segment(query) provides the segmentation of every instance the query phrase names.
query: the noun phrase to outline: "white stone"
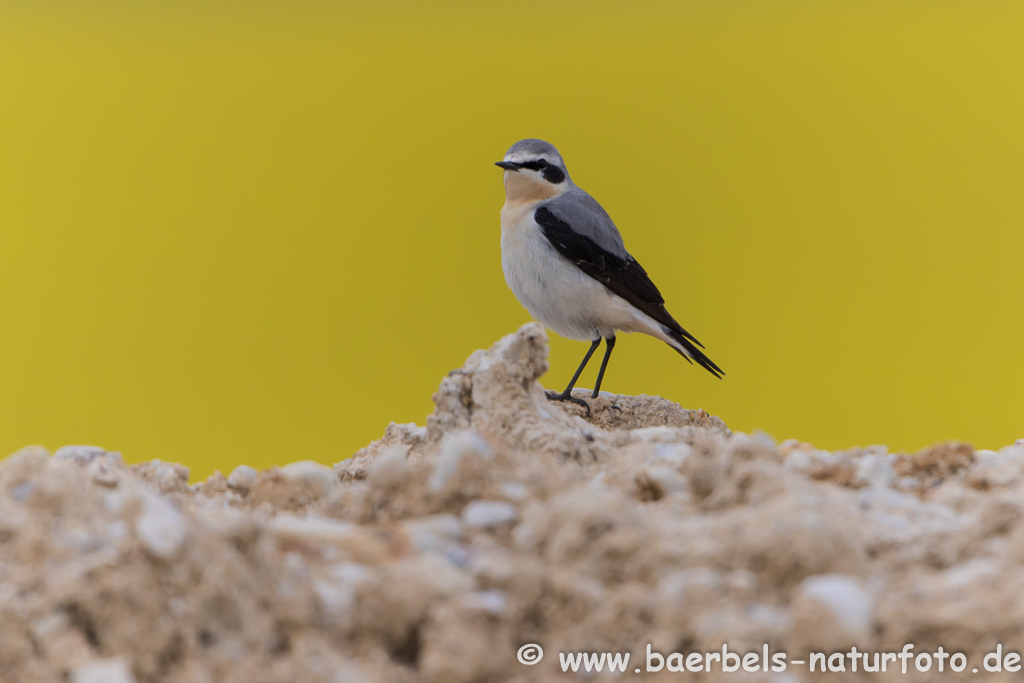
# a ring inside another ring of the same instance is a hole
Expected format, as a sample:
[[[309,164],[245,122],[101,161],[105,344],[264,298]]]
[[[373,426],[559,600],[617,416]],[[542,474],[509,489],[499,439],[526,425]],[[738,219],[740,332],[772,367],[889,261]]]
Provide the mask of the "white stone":
[[[303,541],[315,544],[324,543],[335,543],[349,541],[361,533],[358,525],[350,522],[321,517],[300,517],[290,514],[279,514],[268,523],[268,529],[280,538]]]
[[[188,600],[181,596],[177,596],[170,599],[167,604],[169,613],[177,617],[181,617],[187,614],[188,610]]]
[[[997,585],[1002,577],[1000,563],[997,559],[990,557],[973,559],[950,568],[942,574],[946,589],[953,594],[975,584],[980,586]]]
[[[485,612],[499,616],[505,613],[507,609],[507,597],[503,590],[488,590],[469,593],[461,597],[460,602],[467,608],[472,610]]]
[[[374,459],[369,468],[368,480],[372,485],[388,487],[399,484],[404,480],[409,469],[408,460],[408,448],[400,446],[393,446],[385,450]]]
[[[840,451],[838,452],[832,452],[820,450],[814,450],[809,452],[813,461],[821,464],[843,466],[851,464],[852,458],[848,453]],[[869,450],[865,450],[859,454],[863,456],[873,452]],[[882,454],[886,453],[883,449]]]
[[[248,491],[254,486],[258,478],[259,471],[247,465],[239,465],[232,470],[227,480],[228,486],[234,489],[244,490]]]
[[[521,502],[527,499],[529,495],[529,490],[523,483],[516,481],[509,481],[501,484],[499,488],[503,496],[507,499],[514,502]]]
[[[871,453],[858,458],[856,462],[855,480],[875,488],[891,488],[898,477],[893,466],[894,454],[881,454]]]
[[[30,630],[37,641],[43,641],[48,640],[66,631],[69,627],[69,620],[67,614],[62,611],[56,611],[35,620],[30,625]]]
[[[178,555],[182,549],[187,535],[187,527],[185,517],[169,500],[164,497],[144,489],[140,491],[141,506],[134,523],[135,534],[144,548],[156,557],[167,560],[172,559]]]
[[[118,453],[112,453],[105,456],[96,458],[87,464],[85,469],[89,472],[94,483],[111,488],[116,487],[119,483],[121,476],[126,470],[126,466]]]
[[[287,464],[280,468],[281,473],[289,483],[306,486],[312,489],[318,497],[326,496],[338,483],[338,477],[332,467],[310,460],[304,460]]]
[[[762,444],[752,436],[746,433],[737,431],[733,433],[733,437],[727,442],[727,453],[736,453],[740,451],[749,451],[757,448]]]
[[[185,492],[189,490],[188,483],[191,469],[178,463],[166,462],[158,459],[154,459],[148,462],[143,463],[133,468],[135,474],[140,478],[153,484],[163,493],[172,493]]]
[[[11,488],[10,491],[11,498],[18,503],[24,502],[30,498],[36,489],[35,483],[30,481],[23,481]]]
[[[403,523],[409,539],[413,547],[422,552],[447,552],[450,546],[463,538],[463,527],[458,517],[450,514],[437,514],[409,520]]]
[[[749,623],[757,625],[758,631],[779,630],[786,630],[790,625],[790,617],[786,610],[774,606],[761,603],[752,603],[745,606],[744,611],[745,618]]]
[[[120,657],[98,660],[77,667],[71,672],[70,679],[71,683],[135,683],[135,679],[126,660]]]
[[[205,527],[212,530],[222,536],[230,538],[244,533],[251,528],[252,518],[241,510],[227,507],[206,509],[198,519]]]
[[[712,569],[699,567],[679,571],[668,575],[659,582],[656,590],[660,602],[682,607],[689,603],[707,600],[711,596],[718,596],[723,594],[722,580],[720,573]]]
[[[53,535],[54,541],[63,546],[74,549],[80,553],[89,553],[99,549],[104,546],[104,540],[101,534],[97,533],[90,528],[73,524],[68,524],[54,530]]]
[[[357,585],[367,580],[371,577],[371,569],[365,565],[355,562],[340,562],[328,566],[324,574],[333,581],[348,585]]]
[[[968,482],[982,483],[986,486],[1008,486],[1017,482],[1024,476],[1024,449],[1014,446],[1003,448],[998,454],[990,451],[980,451],[976,453],[976,460],[969,469],[967,475]]]
[[[910,490],[918,488],[919,483],[916,477],[910,476],[903,476],[898,479],[896,483],[896,488]]]
[[[606,482],[605,472],[602,471],[593,476],[586,484],[587,488],[596,496],[606,495],[611,492],[611,488]]]
[[[870,520],[874,523],[893,531],[906,531],[912,529],[912,524],[906,517],[894,515],[887,513],[873,510],[870,514]]]
[[[630,436],[638,440],[645,441],[651,443],[666,443],[674,445],[678,445],[679,437],[679,429],[665,426],[652,426],[631,430]]]
[[[59,448],[53,455],[53,460],[62,460],[71,461],[83,466],[88,464],[94,460],[102,457],[123,462],[120,453],[108,451],[102,447],[85,445],[67,445]]]
[[[382,680],[371,675],[367,670],[353,662],[342,662],[339,668],[333,672],[333,683],[376,683],[376,681]]]
[[[692,453],[692,447],[685,443],[679,443],[671,444],[659,443],[654,446],[654,452],[647,460],[648,463],[655,463],[674,468],[679,468]]]
[[[825,606],[835,617],[838,624],[852,637],[860,637],[870,634],[873,616],[873,598],[855,577],[839,574],[822,574],[807,577],[798,588],[798,592],[801,596],[815,601]]]
[[[515,521],[518,517],[518,511],[515,505],[505,501],[487,500],[473,500],[463,508],[461,515],[463,523],[468,527],[478,529],[491,528]]]
[[[338,620],[351,615],[356,603],[356,593],[360,585],[368,581],[371,577],[371,571],[364,565],[352,562],[344,562],[329,566],[323,577],[313,581],[313,590],[324,612],[332,618]]]
[[[814,461],[810,453],[803,450],[792,450],[785,458],[783,465],[785,469],[796,472],[806,472],[812,468]]]
[[[408,444],[413,444],[421,442],[426,438],[427,432],[426,426],[420,426],[412,422],[406,423],[398,423],[391,421],[386,429],[386,434],[394,434],[399,435],[404,442]]]
[[[937,507],[923,502],[913,495],[892,489],[882,489],[866,488],[859,491],[861,507],[866,510],[880,510],[909,517],[931,512],[930,508]]]
[[[689,495],[689,487],[688,480],[673,469],[668,467],[649,467],[646,471],[648,477],[659,485],[666,494],[671,495]]]
[[[456,473],[462,460],[468,457],[477,457],[488,461],[494,459],[495,453],[486,439],[476,432],[471,430],[463,430],[448,434],[441,443],[439,455],[427,483],[428,489],[433,493],[440,493],[446,488],[450,480]]]

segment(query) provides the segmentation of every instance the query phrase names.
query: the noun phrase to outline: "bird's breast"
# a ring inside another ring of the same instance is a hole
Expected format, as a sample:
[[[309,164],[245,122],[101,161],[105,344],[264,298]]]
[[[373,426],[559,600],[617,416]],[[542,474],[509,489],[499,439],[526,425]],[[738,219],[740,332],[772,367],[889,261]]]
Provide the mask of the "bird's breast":
[[[503,235],[508,232],[516,232],[526,228],[532,224],[535,228],[535,223],[533,219],[533,215],[539,202],[535,201],[521,202],[507,200],[503,206],[501,212],[501,227]]]
[[[522,299],[520,295],[529,280],[536,280],[538,275],[536,266],[540,256],[540,245],[538,240],[543,238],[533,217],[536,202],[506,202],[501,212],[501,245],[503,270],[508,284],[515,294]]]
[[[535,202],[531,206],[507,205],[502,212],[502,233],[501,237],[502,265],[506,282],[513,293],[533,317],[567,338],[591,340],[595,337],[595,312],[608,297],[606,290],[561,256],[551,245],[534,219]]]

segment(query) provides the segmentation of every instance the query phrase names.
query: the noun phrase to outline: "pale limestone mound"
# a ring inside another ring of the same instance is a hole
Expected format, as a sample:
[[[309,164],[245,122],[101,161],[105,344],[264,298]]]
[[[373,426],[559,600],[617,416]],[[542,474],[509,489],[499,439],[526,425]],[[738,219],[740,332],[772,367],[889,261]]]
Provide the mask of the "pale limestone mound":
[[[158,461],[127,467],[119,455],[93,446],[65,447],[52,456],[40,447],[25,448],[0,463],[0,681],[447,683],[620,680],[621,676],[560,674],[558,652],[631,652],[628,677],[653,681],[703,681],[950,680],[950,674],[811,674],[796,665],[784,673],[643,673],[647,643],[662,655],[711,651],[760,652],[764,644],[795,659],[809,651],[896,651],[913,642],[917,651],[963,651],[976,666],[997,643],[1018,650],[1024,642],[1024,442],[993,453],[945,443],[916,456],[889,453],[883,446],[831,454],[801,442],[731,433],[720,419],[655,397],[603,395],[589,402],[593,411],[547,401],[538,380],[547,369],[547,339],[541,326],[530,324],[470,358],[441,382],[426,426],[390,424],[383,437],[332,468],[306,460],[261,472],[245,466],[190,486],[186,467]],[[518,663],[515,652],[528,642],[542,645],[546,655],[535,667]]]

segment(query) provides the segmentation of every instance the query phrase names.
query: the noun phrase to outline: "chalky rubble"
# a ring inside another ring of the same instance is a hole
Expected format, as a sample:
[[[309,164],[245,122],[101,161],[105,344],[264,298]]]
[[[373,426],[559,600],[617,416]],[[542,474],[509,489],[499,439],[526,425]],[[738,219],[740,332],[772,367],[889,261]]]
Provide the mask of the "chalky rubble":
[[[912,641],[919,652],[942,646],[978,660],[997,644],[1024,650],[1024,444],[981,453],[961,444],[941,444],[915,457],[874,448],[832,454],[798,442],[732,433],[720,419],[655,397],[601,395],[588,417],[578,406],[548,403],[537,380],[547,370],[547,340],[542,328],[532,323],[471,358],[442,381],[426,426],[390,424],[382,438],[332,468],[308,460],[261,472],[245,466],[190,486],[186,468],[157,461],[127,467],[118,454],[92,447],[26,448],[0,462],[0,672],[10,681],[224,682],[445,683],[564,681],[556,671],[559,651],[632,652],[631,666],[642,666],[647,643],[660,652],[757,651],[767,642],[774,653],[862,649],[896,651]],[[809,674],[794,667],[785,673],[703,674],[704,681],[906,680],[898,674]],[[515,661],[518,647],[539,642],[548,656],[531,668]],[[640,680],[677,681],[682,673],[638,675]],[[950,680],[934,671],[912,680]]]

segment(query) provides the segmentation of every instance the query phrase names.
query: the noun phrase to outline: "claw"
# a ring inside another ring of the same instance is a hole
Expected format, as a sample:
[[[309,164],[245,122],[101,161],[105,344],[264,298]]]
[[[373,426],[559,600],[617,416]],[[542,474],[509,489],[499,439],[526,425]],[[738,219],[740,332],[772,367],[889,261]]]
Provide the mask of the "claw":
[[[573,396],[567,392],[559,393],[550,391],[546,391],[545,394],[548,399],[554,401],[566,401],[585,407],[587,416],[591,415],[591,410],[589,404],[582,399]]]

